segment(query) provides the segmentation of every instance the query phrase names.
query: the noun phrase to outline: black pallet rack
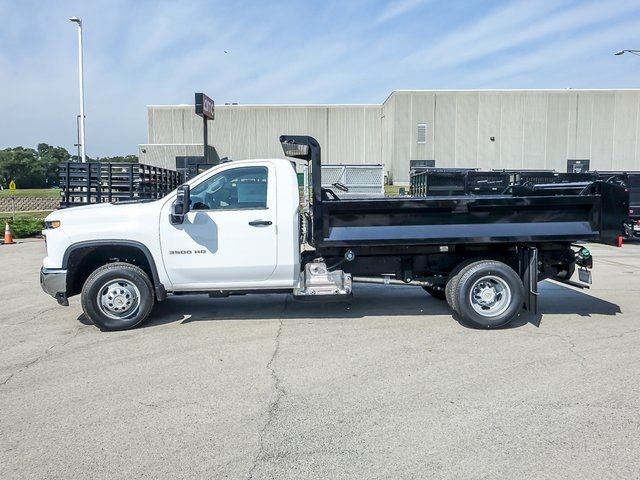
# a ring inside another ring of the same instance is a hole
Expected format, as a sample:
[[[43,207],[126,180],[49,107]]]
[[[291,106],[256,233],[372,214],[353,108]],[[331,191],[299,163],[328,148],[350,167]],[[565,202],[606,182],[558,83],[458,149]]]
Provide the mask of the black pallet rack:
[[[102,163],[92,162],[86,163],[66,162],[59,164],[59,176],[61,191],[61,197],[60,208],[91,204],[138,200],[152,200],[161,198],[179,186],[182,180],[179,172],[144,164],[132,163]]]

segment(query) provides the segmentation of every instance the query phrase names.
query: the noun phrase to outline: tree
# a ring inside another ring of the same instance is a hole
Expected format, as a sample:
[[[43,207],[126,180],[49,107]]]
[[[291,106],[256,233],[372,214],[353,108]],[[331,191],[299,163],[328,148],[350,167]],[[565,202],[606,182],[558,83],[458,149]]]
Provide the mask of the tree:
[[[93,158],[86,155],[86,162],[112,163],[138,163],[139,159],[136,155],[128,155],[124,156],[99,157]],[[70,161],[75,162],[80,161],[78,155],[72,155]]]
[[[125,156],[120,156],[106,157],[98,158],[97,161],[104,163],[138,163],[139,159],[136,155],[127,155]]]
[[[45,174],[37,163],[37,155],[35,150],[21,147],[3,149],[0,153],[0,175],[2,178],[2,183],[6,186],[11,180],[15,180],[20,188],[33,188]]]
[[[57,186],[59,182],[58,169],[58,163],[67,162],[71,159],[69,152],[64,147],[54,147],[44,143],[39,143],[37,149],[39,159],[43,166],[44,172],[44,180],[45,186]]]
[[[19,188],[47,188],[59,185],[58,164],[71,161],[80,161],[76,155],[71,156],[65,148],[52,146],[45,143],[39,143],[36,149],[20,147],[8,148],[0,151],[0,183],[6,188],[11,180],[15,180]],[[93,158],[87,157],[87,161],[104,163],[111,162],[138,163],[138,157],[134,155]]]
[[[70,156],[66,149],[41,143],[36,150],[29,148],[20,147],[8,148],[0,151],[0,180],[5,187],[11,180],[15,180],[19,188],[45,188],[58,185],[58,163],[68,161]]]

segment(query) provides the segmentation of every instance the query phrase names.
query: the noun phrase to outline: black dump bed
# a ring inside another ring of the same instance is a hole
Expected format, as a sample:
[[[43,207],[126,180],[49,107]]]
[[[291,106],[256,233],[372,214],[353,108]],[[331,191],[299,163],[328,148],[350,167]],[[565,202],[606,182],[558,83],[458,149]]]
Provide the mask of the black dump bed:
[[[610,182],[614,182],[618,181],[625,185],[629,192],[629,215],[631,220],[636,221],[640,221],[640,171],[600,171],[595,174],[601,179]]]
[[[316,249],[349,248],[360,246],[394,246],[509,243],[518,244],[556,242],[593,241],[615,245],[625,233],[625,224],[628,220],[629,196],[626,187],[618,182],[599,181],[568,183],[559,188],[555,185],[525,185],[512,189],[508,194],[479,196],[470,195],[341,200],[336,192],[323,190],[320,184],[320,175],[313,174],[320,171],[320,146],[314,138],[303,136],[282,136],[280,140],[287,156],[304,159],[312,163],[312,214],[310,242]]]
[[[531,196],[504,195],[494,196],[457,196],[414,198],[392,198],[360,200],[326,200],[322,202],[321,235],[314,235],[314,242],[323,247],[348,247],[358,245],[424,245],[510,243],[531,243],[586,240],[615,244],[624,231],[628,201],[625,189],[613,184],[595,182],[590,192],[579,195],[541,195],[540,190]]]

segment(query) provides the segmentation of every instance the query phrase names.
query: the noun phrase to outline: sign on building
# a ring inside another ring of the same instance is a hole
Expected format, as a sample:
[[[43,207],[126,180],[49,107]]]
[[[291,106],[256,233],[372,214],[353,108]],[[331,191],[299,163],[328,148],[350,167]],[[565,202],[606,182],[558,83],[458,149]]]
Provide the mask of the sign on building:
[[[202,93],[195,93],[195,113],[203,118],[207,118],[213,120],[214,116],[215,105],[214,101],[206,95]]]

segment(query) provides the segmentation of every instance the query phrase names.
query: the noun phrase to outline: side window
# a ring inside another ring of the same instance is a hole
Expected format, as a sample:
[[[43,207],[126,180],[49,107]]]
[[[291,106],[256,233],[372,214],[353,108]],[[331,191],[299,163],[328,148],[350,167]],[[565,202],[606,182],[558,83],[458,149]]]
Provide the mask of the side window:
[[[226,170],[214,175],[193,188],[190,193],[192,210],[226,210],[267,208],[267,189],[268,169],[264,167],[239,167]]]

